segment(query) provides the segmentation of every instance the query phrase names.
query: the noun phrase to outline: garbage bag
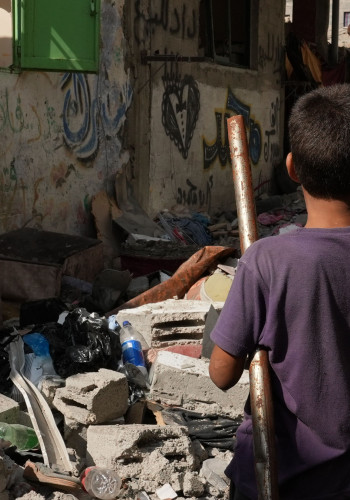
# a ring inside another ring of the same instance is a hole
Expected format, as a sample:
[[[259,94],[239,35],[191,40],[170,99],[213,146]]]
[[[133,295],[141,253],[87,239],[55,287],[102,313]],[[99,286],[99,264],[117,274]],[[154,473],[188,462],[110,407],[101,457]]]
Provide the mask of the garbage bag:
[[[65,378],[74,374],[88,372],[97,371],[101,368],[105,368],[117,370],[119,366],[121,358],[121,349],[118,330],[109,328],[109,322],[105,317],[101,317],[96,313],[88,313],[86,309],[82,308],[77,308],[67,314],[62,325],[57,323],[52,323],[42,326],[40,330],[42,334],[46,337],[49,343],[51,356],[53,360],[54,367],[58,375]]]

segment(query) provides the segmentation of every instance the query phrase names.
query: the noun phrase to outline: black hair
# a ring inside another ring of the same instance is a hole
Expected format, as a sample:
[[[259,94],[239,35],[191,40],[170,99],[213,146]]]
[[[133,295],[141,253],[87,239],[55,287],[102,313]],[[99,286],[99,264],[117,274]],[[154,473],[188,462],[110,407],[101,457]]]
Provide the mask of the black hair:
[[[296,173],[303,186],[313,197],[327,199],[350,199],[350,84],[336,84],[330,86],[318,88],[309,92],[298,99],[292,109],[288,124],[289,128],[289,140]]]

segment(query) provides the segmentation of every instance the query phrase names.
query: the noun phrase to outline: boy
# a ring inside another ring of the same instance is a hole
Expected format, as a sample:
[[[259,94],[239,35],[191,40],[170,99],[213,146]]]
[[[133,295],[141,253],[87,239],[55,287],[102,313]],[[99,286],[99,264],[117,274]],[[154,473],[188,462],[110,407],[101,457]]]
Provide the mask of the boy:
[[[290,178],[302,184],[308,215],[306,226],[285,234],[261,239],[250,246],[240,259],[236,275],[224,307],[211,336],[215,344],[210,363],[210,377],[219,388],[227,389],[236,384],[242,373],[247,355],[252,355],[259,344],[268,350],[275,417],[276,448],[278,464],[279,491],[281,500],[339,500],[350,497],[350,85],[344,84],[316,89],[299,98],[293,108],[289,121],[290,151],[286,161]],[[250,405],[247,400],[244,420],[237,432],[237,442],[234,457],[225,473],[232,479],[231,499],[258,499],[255,476]]]

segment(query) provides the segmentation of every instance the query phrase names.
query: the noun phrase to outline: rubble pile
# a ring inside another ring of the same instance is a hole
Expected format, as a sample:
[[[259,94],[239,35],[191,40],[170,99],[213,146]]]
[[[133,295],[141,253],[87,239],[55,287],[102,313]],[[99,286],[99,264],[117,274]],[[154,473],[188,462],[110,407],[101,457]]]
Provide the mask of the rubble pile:
[[[182,299],[170,299],[161,303],[128,310],[106,318],[79,308],[61,313],[57,322],[25,326],[4,326],[1,331],[2,355],[9,353],[11,344],[18,344],[23,347],[24,364],[18,372],[29,387],[34,380],[52,413],[56,427],[63,439],[72,466],[71,471],[59,469],[55,463],[45,462],[45,455],[50,456],[51,450],[46,433],[53,431],[48,420],[46,432],[40,433],[40,421],[35,420],[47,410],[38,403],[38,408],[26,402],[32,394],[18,390],[11,354],[7,360],[8,372],[0,400],[0,435],[2,422],[13,424],[21,423],[38,430],[40,447],[33,450],[17,450],[13,443],[2,442],[0,460],[5,479],[1,483],[1,498],[52,498],[53,493],[79,498],[89,498],[77,482],[85,469],[94,466],[117,471],[122,481],[122,488],[117,498],[147,498],[226,498],[228,485],[223,472],[232,455],[235,431],[241,419],[243,405],[248,393],[248,376],[243,377],[240,383],[225,394],[211,382],[208,372],[209,360],[202,356],[207,318],[213,310],[217,316],[224,304]],[[105,349],[117,343],[109,341],[102,345],[99,339],[101,335],[118,340],[120,327],[126,317],[144,333],[149,349],[145,353],[148,371],[147,380],[134,365],[132,371],[122,359],[121,349]],[[40,336],[49,342],[53,371],[45,372],[43,353],[32,342],[32,334],[37,342]],[[67,331],[75,338],[75,343],[68,340]],[[164,486],[167,496],[162,497]],[[72,327],[73,317],[76,324]]]
[[[143,213],[144,226],[136,228],[126,212],[115,220],[128,235],[123,245],[122,256],[137,259],[138,269],[106,267],[106,256],[112,262],[103,231],[99,231],[103,245],[91,240],[75,240],[65,247],[65,238],[52,233],[41,235],[39,258],[34,244],[21,248],[20,255],[11,256],[11,248],[31,235],[17,231],[0,238],[0,270],[11,263],[11,273],[5,273],[2,294],[3,325],[0,329],[1,383],[0,392],[0,500],[25,499],[87,499],[95,496],[87,479],[91,470],[108,471],[119,478],[113,483],[118,492],[96,498],[117,498],[147,500],[228,498],[228,481],[224,472],[234,453],[235,432],[243,417],[243,408],[249,392],[248,370],[231,390],[223,392],[214,385],[209,376],[209,360],[212,348],[210,333],[220,313],[232,282],[240,255],[238,224],[235,213],[216,214],[211,220],[200,214],[193,217],[168,212],[159,214],[157,221],[147,221]],[[306,209],[301,190],[292,193],[259,199],[256,204],[259,238],[280,234],[306,224]],[[94,208],[96,218],[105,222],[106,213],[101,210],[103,197],[96,197]],[[125,341],[128,323],[141,338],[139,345],[133,337]],[[37,441],[29,446],[24,439],[28,428],[34,430]],[[24,277],[17,290],[11,280],[11,274]],[[46,254],[55,253],[51,260],[43,257],[45,242],[51,242]]]

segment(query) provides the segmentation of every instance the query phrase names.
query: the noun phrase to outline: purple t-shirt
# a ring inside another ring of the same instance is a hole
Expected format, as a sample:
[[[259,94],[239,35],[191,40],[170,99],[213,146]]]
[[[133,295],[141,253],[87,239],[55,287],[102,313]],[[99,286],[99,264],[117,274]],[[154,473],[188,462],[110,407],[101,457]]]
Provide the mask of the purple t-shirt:
[[[265,346],[269,353],[274,404],[280,490],[282,499],[341,499],[346,492],[350,495],[350,227],[331,229],[313,229],[301,228],[283,235],[261,239],[249,247],[240,260],[232,286],[223,309],[211,335],[212,341],[226,351],[237,356],[244,356],[255,351],[257,345]],[[250,498],[257,498],[254,464],[250,407],[248,400],[245,409],[245,418],[237,433],[237,444],[233,460],[227,470],[239,490]]]

